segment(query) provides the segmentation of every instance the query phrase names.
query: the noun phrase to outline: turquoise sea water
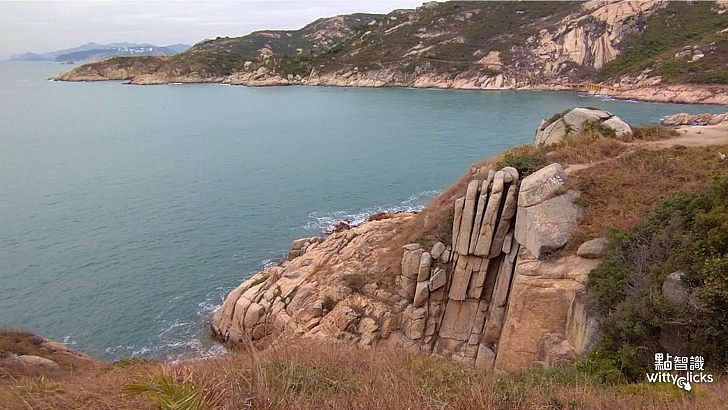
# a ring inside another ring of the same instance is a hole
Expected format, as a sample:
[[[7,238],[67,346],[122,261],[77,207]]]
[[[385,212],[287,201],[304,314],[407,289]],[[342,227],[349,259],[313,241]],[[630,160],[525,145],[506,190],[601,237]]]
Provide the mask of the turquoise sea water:
[[[117,83],[58,83],[44,79],[70,67],[44,63],[0,63],[0,326],[21,327],[64,342],[74,348],[105,359],[139,356],[161,358],[217,353],[220,349],[207,338],[207,318],[229,290],[266,264],[285,256],[292,239],[317,234],[340,218],[356,222],[377,211],[417,209],[458,178],[471,163],[520,144],[530,143],[541,119],[571,106],[595,106],[612,111],[631,123],[654,122],[673,112],[724,112],[726,107],[633,103],[559,92],[489,92],[395,89],[363,89],[292,87],[252,88],[217,85],[128,86]]]

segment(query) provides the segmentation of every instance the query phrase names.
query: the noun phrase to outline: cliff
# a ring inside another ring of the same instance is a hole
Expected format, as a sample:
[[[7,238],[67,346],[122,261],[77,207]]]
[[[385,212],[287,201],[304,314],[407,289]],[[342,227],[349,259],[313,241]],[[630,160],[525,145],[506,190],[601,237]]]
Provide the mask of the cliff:
[[[397,10],[387,15],[358,14],[321,19],[297,31],[263,31],[236,38],[220,38],[203,42],[174,57],[153,59],[119,58],[79,67],[55,78],[64,81],[124,80],[134,84],[158,84],[174,82],[216,82],[255,86],[295,84],[372,87],[395,86],[472,89],[574,89],[611,95],[621,98],[679,102],[728,103],[725,85],[728,81],[725,69],[728,19],[722,2],[692,4],[652,1],[587,2],[461,2],[428,3],[414,10]]]

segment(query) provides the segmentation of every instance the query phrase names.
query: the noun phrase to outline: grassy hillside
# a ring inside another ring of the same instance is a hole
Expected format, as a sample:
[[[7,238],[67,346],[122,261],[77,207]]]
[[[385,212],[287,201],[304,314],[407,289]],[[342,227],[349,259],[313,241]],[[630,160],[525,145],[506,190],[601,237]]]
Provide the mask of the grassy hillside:
[[[259,50],[267,47],[277,54],[287,56],[293,56],[299,54],[306,54],[327,49],[342,39],[365,29],[369,23],[381,19],[383,15],[376,14],[357,13],[329,18],[321,18],[297,30],[272,30],[258,31],[239,37],[220,37],[198,43],[190,49],[191,53],[206,51],[221,54],[230,54],[249,59],[255,59],[260,54]]]
[[[639,75],[644,69],[652,69],[652,74],[662,76],[664,81],[670,83],[728,83],[728,32],[723,32],[728,26],[728,13],[721,14],[715,3],[706,1],[693,4],[685,2],[670,2],[668,6],[648,18],[642,32],[632,33],[620,44],[621,54],[602,69],[598,76],[599,80],[616,79],[623,75]],[[690,62],[693,53],[680,58],[675,57],[686,47],[701,51],[704,57],[694,62]]]

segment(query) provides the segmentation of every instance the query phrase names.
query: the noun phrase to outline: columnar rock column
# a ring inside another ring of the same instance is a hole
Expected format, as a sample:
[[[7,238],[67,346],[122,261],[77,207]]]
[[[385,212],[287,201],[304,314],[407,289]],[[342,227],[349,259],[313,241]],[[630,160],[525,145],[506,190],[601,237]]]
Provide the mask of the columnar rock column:
[[[478,364],[491,367],[494,360],[486,358],[488,350],[493,354],[496,348],[493,342],[486,344],[482,341],[484,329],[501,329],[518,243],[513,240],[514,219],[517,206],[519,175],[515,168],[508,167],[498,171],[477,172],[473,175],[485,175],[484,179],[473,179],[468,185],[465,196],[455,201],[453,213],[452,247],[451,252],[443,244],[437,243],[429,254],[415,244],[406,245],[403,258],[401,281],[403,293],[408,295],[414,289],[410,304],[402,314],[403,333],[410,339],[419,343],[424,350],[464,363],[474,364],[479,356]],[[490,322],[496,323],[487,327]]]

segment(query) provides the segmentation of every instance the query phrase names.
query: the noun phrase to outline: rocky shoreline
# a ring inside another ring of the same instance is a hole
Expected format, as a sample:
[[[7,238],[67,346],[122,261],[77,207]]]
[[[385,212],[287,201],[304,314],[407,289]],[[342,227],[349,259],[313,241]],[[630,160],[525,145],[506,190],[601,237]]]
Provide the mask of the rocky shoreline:
[[[661,84],[652,81],[650,85],[640,85],[622,88],[616,88],[607,86],[587,88],[590,83],[566,85],[553,83],[535,84],[522,84],[499,75],[495,77],[472,77],[422,76],[412,79],[401,79],[391,72],[373,76],[368,72],[366,76],[354,75],[348,73],[341,75],[313,75],[305,79],[300,77],[285,78],[265,72],[239,73],[224,77],[204,77],[196,75],[176,76],[172,77],[160,74],[137,73],[122,69],[100,73],[68,72],[50,78],[55,81],[82,82],[111,81],[122,81],[126,84],[139,85],[150,85],[210,83],[255,87],[282,86],[323,86],[328,87],[405,88],[445,89],[488,91],[580,91],[616,99],[649,102],[728,105],[728,87],[721,85],[683,84]]]

